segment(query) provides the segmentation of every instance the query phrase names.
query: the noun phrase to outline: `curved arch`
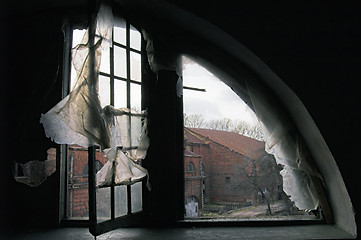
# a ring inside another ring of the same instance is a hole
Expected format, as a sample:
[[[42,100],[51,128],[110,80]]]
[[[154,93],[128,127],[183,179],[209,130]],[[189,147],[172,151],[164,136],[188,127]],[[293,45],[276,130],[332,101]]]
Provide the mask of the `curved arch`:
[[[208,22],[168,3],[157,1],[123,1],[119,0],[118,3],[129,16],[136,18],[140,26],[156,36],[160,31],[163,38],[158,40],[167,43],[167,50],[174,52],[187,53],[204,60],[205,64],[219,74],[226,76],[222,78],[245,102],[252,106],[261,120],[269,117],[267,109],[262,108],[262,104],[270,104],[271,109],[277,111],[289,125],[286,129],[290,128],[299,136],[308,150],[315,164],[312,169],[317,168],[322,177],[325,186],[328,192],[329,202],[331,206],[335,223],[341,228],[356,236],[356,225],[351,201],[340,172],[330,151],[318,128],[302,102],[292,90],[263,62],[237,40]],[[266,129],[274,128],[275,121],[269,121]],[[258,95],[266,94],[266,98],[253,98]],[[175,66],[169,63],[166,67],[171,68]]]

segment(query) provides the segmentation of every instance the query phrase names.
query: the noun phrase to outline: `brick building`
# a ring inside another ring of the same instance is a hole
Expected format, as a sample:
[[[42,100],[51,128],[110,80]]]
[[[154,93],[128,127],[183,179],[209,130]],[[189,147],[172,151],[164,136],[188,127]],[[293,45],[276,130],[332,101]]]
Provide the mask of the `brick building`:
[[[230,132],[206,129],[184,128],[184,164],[186,217],[198,217],[200,209],[204,209],[204,204],[218,204],[230,207],[237,207],[264,203],[264,196],[271,200],[276,200],[282,198],[282,178],[273,156],[268,154],[264,150],[264,143],[242,135]],[[88,216],[88,149],[74,145],[68,147],[67,186],[68,203],[67,216],[71,218],[80,218]],[[29,184],[40,184],[48,176],[55,171],[56,148],[50,148],[48,152],[48,160],[44,162],[36,162],[28,165],[22,164],[16,177],[17,181]],[[108,161],[103,153],[96,151],[96,166],[98,171]],[[30,174],[31,169],[37,170]],[[103,206],[98,206],[101,212]],[[41,168],[38,164],[42,163]],[[264,195],[260,194],[261,190]]]
[[[266,153],[264,149],[264,143],[256,140],[236,133],[207,129],[185,128],[184,133],[185,157],[184,156],[185,178],[185,192],[186,216],[193,217],[197,216],[199,209],[203,208],[205,204],[218,204],[230,207],[235,206],[237,207],[264,203],[265,200],[280,200],[283,194],[282,185],[282,178],[279,173],[280,169],[272,155]]]

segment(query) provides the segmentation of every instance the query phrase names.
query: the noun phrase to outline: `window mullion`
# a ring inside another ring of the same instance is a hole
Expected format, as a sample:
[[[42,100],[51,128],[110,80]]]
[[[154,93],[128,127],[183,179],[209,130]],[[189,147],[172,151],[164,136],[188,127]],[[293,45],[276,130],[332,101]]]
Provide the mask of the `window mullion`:
[[[130,80],[131,76],[130,59],[130,23],[126,21],[126,54],[127,82],[127,108],[131,109],[131,101]],[[131,214],[132,212],[131,208],[132,204],[131,191],[131,185],[127,185],[127,202],[128,214]],[[131,115],[128,116],[129,125],[128,129],[129,143],[129,147],[132,148],[131,126]]]
[[[110,103],[113,107],[114,105],[114,72],[114,39],[112,39],[112,46],[110,48],[110,81]],[[111,34],[114,35],[114,34],[115,33]]]
[[[130,64],[130,25],[127,21],[126,26],[126,57],[127,65],[126,63],[127,71],[127,108],[131,108],[131,104],[130,88],[131,73]]]
[[[115,92],[114,87],[114,37],[113,39],[114,34],[114,30],[112,30],[112,44],[109,50],[111,51],[109,52],[110,58],[110,105],[114,106],[114,96]],[[115,219],[115,187],[113,183],[110,188],[111,193],[111,219]],[[115,181],[115,175],[113,174],[112,178],[112,183],[116,182]],[[115,162],[113,162],[113,169],[115,169]]]

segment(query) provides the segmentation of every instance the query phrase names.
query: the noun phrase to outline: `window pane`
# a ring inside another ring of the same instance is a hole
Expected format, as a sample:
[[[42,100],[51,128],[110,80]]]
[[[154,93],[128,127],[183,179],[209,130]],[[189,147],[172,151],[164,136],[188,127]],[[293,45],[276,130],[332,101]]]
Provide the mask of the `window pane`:
[[[127,77],[126,68],[127,61],[126,60],[126,50],[123,48],[119,48],[121,47],[114,46],[114,74],[119,77],[125,78]]]
[[[130,52],[130,62],[131,76],[131,80],[134,80],[140,82],[141,80],[141,55],[137,53],[133,52]]]
[[[99,79],[99,94],[101,106],[102,107],[109,105],[110,105],[110,80],[108,77],[102,76],[100,74]]]
[[[131,109],[138,110],[136,111],[141,111],[141,85],[135,84],[131,84],[130,88],[131,94]]]
[[[124,108],[127,106],[126,101],[127,97],[126,88],[126,81],[116,80],[114,82],[114,107],[117,108]]]
[[[107,49],[103,50],[101,54],[100,70],[100,72],[108,73],[109,75],[110,71],[110,52],[108,47]]]
[[[97,218],[98,222],[100,222],[108,220],[111,218],[111,198],[110,187],[105,187],[107,188],[97,188],[96,196],[97,210]]]
[[[139,182],[132,185],[131,186],[131,204],[132,202],[131,211],[132,213],[137,212],[142,210],[142,182]]]
[[[115,186],[115,217],[118,217],[123,216],[127,214],[127,187],[125,186]]]
[[[114,41],[121,44],[126,45],[126,24],[124,20],[120,18],[118,18],[114,20],[114,24],[115,24],[114,28],[113,39]]]
[[[130,32],[130,47],[132,48],[140,51],[141,49],[141,35],[139,31],[132,26],[131,25]]]
[[[80,29],[75,29],[73,30],[72,43],[72,48],[73,48],[79,44],[80,44],[81,41],[86,31],[85,29],[79,30]],[[74,86],[76,82],[76,77],[77,74],[72,62],[71,67],[71,76],[70,87],[70,91],[72,91]]]

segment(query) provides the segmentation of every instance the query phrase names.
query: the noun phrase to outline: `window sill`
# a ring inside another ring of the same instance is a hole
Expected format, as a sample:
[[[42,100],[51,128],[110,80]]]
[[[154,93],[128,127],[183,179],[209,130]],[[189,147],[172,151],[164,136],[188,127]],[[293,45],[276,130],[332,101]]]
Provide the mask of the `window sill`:
[[[326,225],[302,225],[298,226],[284,226],[262,227],[230,227],[184,228],[122,228],[100,235],[98,239],[143,239],[172,239],[176,240],[191,239],[195,240],[202,239],[216,240],[223,239],[282,239],[286,237],[288,239],[354,239],[354,237],[341,229],[334,226]],[[47,229],[41,230],[37,229],[14,231],[10,231],[7,235],[13,239],[35,239],[39,240],[46,239],[93,239],[87,228],[57,228],[55,229]]]

